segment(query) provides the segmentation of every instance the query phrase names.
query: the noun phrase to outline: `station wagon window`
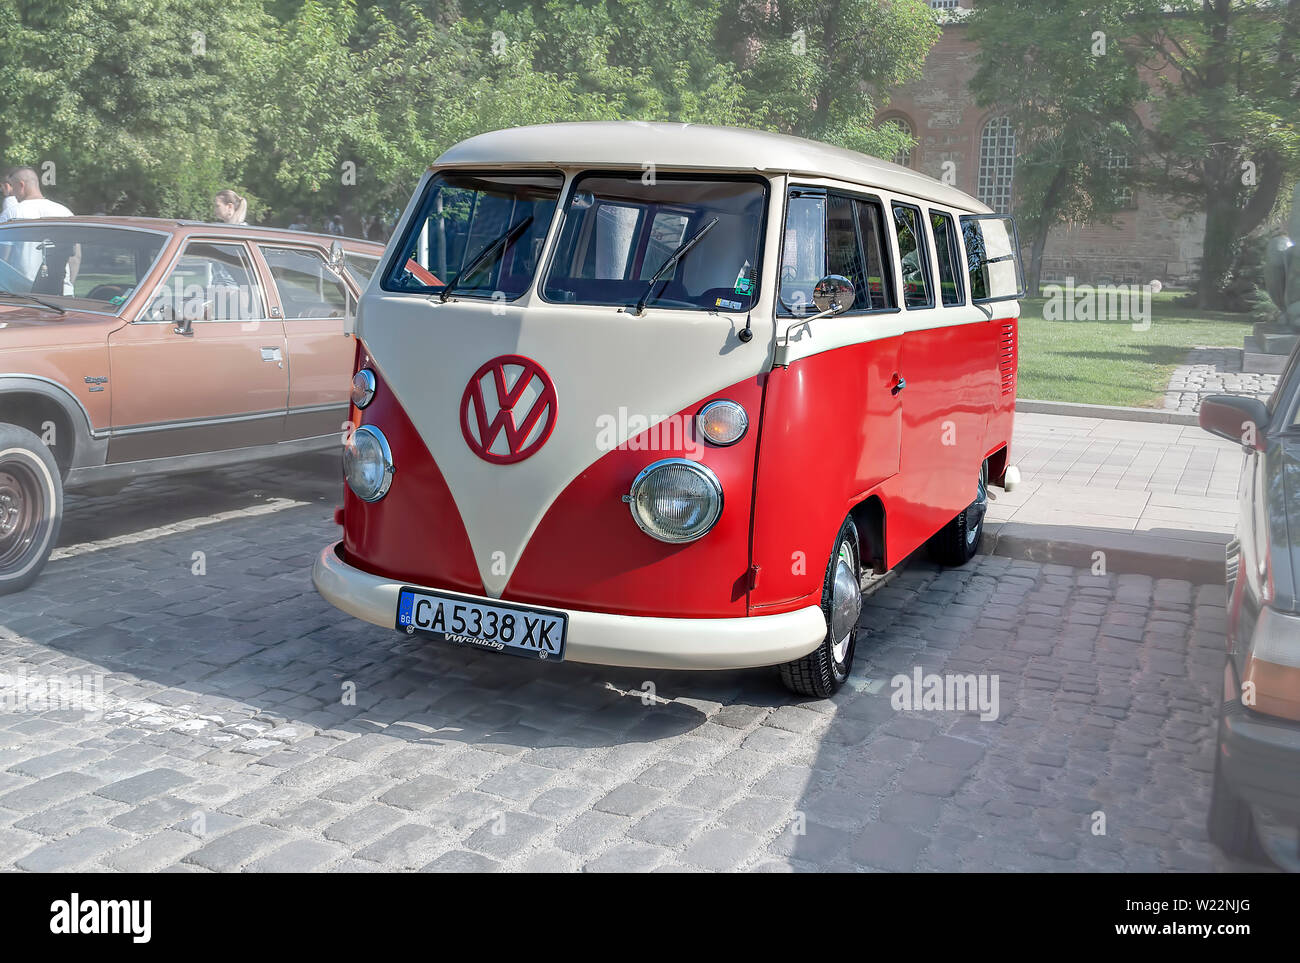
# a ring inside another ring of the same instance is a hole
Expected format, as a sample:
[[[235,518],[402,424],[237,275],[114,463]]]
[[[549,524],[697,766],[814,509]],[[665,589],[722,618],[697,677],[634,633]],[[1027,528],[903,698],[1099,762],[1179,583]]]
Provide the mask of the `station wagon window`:
[[[345,317],[347,301],[347,290],[343,282],[329,270],[325,257],[321,252],[308,249],[294,248],[275,248],[262,246],[261,250],[277,289],[285,319],[328,319]]]
[[[951,215],[939,211],[931,210],[930,217],[934,235],[939,269],[939,285],[942,304],[947,307],[964,305],[964,295],[960,278],[959,266],[961,261],[954,221]]]
[[[644,298],[645,305],[690,310],[747,311],[758,298],[759,262],[767,194],[767,183],[761,179],[682,176],[661,173],[648,179],[641,171],[625,173],[593,173],[577,177],[567,203],[563,227],[541,291],[545,299],[562,303],[633,306]],[[672,264],[672,255],[689,242],[696,242]]]
[[[18,220],[0,226],[0,292],[68,300],[59,306],[116,314],[152,270],[168,238],[159,232],[84,224],[65,224],[36,220]]]
[[[855,290],[854,312],[888,310],[894,307],[892,272],[887,265],[881,205],[875,200],[831,192],[795,189],[789,195],[783,239],[780,279],[780,312],[790,317],[814,312],[812,293],[817,281],[829,274],[843,275],[853,283]]]
[[[158,288],[142,316],[142,320],[241,321],[266,319],[266,312],[260,284],[244,245],[235,243],[192,242],[186,246],[181,256]]]
[[[931,292],[929,262],[925,241],[925,233],[919,208],[896,202],[892,206],[898,242],[899,254],[903,277],[905,306],[909,309],[928,308],[935,306]]]
[[[526,291],[535,275],[542,247],[557,206],[563,179],[559,173],[479,173],[444,171],[429,180],[417,211],[407,228],[380,286],[389,291],[439,294],[451,282],[454,296],[515,299]]]

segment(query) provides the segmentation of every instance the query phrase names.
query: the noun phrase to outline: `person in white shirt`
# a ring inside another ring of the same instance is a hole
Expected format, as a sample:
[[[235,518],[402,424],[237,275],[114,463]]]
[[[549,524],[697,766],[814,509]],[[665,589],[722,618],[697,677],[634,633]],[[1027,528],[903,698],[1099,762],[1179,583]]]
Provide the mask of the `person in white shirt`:
[[[72,211],[63,205],[44,197],[41,191],[39,176],[32,167],[20,167],[11,172],[6,180],[7,187],[16,201],[12,214],[0,218],[0,222],[19,220],[74,216]],[[41,266],[44,256],[36,242],[27,242],[19,245],[9,261],[27,277],[34,279]],[[81,246],[77,245],[72,256],[67,261],[63,290],[65,296],[73,296],[73,282],[78,272]]]
[[[12,169],[5,173],[4,179],[0,181],[0,193],[3,197],[3,205],[0,211],[0,223],[12,219],[16,211],[18,202],[9,183],[9,178],[13,173]]]

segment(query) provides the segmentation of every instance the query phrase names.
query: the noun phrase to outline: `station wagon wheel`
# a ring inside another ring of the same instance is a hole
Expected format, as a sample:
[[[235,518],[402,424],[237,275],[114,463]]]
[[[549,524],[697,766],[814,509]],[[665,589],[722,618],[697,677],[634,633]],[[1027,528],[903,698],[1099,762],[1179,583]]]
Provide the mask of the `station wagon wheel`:
[[[862,606],[859,543],[856,527],[851,517],[846,519],[840,530],[824,581],[822,606],[828,628],[826,636],[813,651],[804,657],[778,666],[783,684],[798,694],[824,699],[834,694],[848,678],[854,658],[858,631],[857,625]]]
[[[1237,795],[1221,771],[1222,747],[1225,714],[1241,713],[1242,709],[1239,700],[1223,705],[1219,716],[1211,796],[1207,825],[1209,839],[1227,855],[1233,858],[1269,866],[1271,861],[1260,841],[1254,815],[1248,803]]]
[[[984,533],[984,523],[988,502],[988,464],[986,460],[981,466],[977,479],[975,500],[955,517],[933,537],[930,546],[932,558],[943,565],[952,566],[964,565],[978,553]]]
[[[0,594],[7,594],[26,588],[37,578],[55,543],[62,516],[62,487],[58,468],[49,450],[36,435],[18,426],[0,425]]]

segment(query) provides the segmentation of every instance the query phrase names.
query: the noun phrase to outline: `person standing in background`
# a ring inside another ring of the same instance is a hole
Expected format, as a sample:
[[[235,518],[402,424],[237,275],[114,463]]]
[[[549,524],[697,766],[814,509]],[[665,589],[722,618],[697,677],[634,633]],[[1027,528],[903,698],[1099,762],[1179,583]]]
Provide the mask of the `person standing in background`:
[[[9,179],[14,173],[14,169],[10,169],[5,172],[3,181],[0,181],[0,192],[3,196],[3,205],[0,211],[0,223],[13,218],[17,208],[17,199],[14,195],[12,187],[9,183]]]
[[[214,196],[214,213],[217,221],[228,224],[241,225],[246,224],[247,200],[232,189],[223,189]]]
[[[7,220],[28,220],[75,216],[69,208],[42,195],[38,173],[32,167],[20,167],[13,170],[5,179],[5,189],[16,201],[12,215],[6,211],[0,222]],[[18,249],[17,262],[10,260],[28,279],[35,279],[43,261],[43,256],[36,242],[26,242],[14,246]],[[73,295],[73,282],[77,275],[81,258],[80,245],[76,244],[67,261],[62,292],[67,296]]]

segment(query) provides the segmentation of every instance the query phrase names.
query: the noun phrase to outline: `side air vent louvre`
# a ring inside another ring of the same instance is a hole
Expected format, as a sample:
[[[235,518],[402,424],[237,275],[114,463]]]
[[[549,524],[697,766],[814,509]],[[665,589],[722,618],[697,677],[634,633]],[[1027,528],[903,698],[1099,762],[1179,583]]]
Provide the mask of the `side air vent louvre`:
[[[1002,324],[998,345],[1001,382],[1001,392],[1003,396],[1014,395],[1016,388],[1016,369],[1017,347],[1016,325],[1011,320]]]

